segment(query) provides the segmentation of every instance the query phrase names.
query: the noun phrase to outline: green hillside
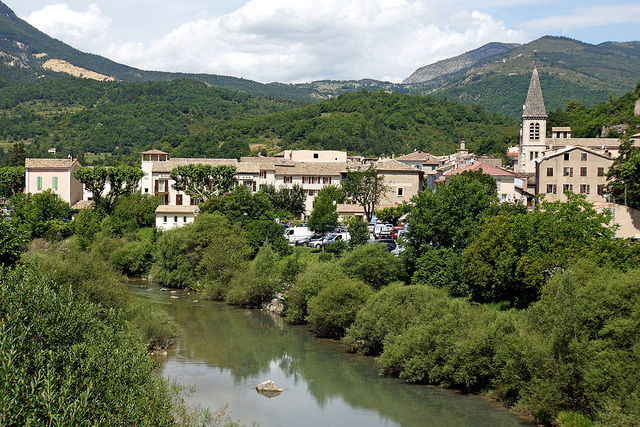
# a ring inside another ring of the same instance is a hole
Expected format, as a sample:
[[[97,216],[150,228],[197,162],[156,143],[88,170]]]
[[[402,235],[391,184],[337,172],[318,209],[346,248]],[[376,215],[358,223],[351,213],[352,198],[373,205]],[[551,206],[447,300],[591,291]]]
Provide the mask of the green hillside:
[[[546,106],[548,110],[563,108],[571,101],[577,100],[589,106],[606,100],[609,94],[620,95],[633,89],[640,78],[640,42],[589,44],[567,38],[547,36],[500,54],[479,60],[472,66],[457,72],[426,82],[408,85],[406,90],[460,101],[466,104],[480,104],[489,110],[516,117],[520,115],[535,60],[540,76]]]
[[[516,141],[517,123],[510,119],[486,112],[480,106],[466,107],[454,102],[415,95],[361,91],[310,104],[265,99],[223,89],[207,87],[204,83],[188,80],[134,83],[102,82],[66,77],[0,88],[0,138],[7,144],[21,141],[29,146],[30,155],[46,155],[48,149],[55,147],[59,155],[72,154],[80,158],[83,153],[106,153],[116,156],[127,156],[152,147],[162,149],[176,156],[237,157],[259,151],[271,153],[288,148],[346,149],[351,153],[364,155],[401,154],[417,149],[443,154],[454,150],[464,137],[470,146],[480,152],[503,153],[507,143]]]

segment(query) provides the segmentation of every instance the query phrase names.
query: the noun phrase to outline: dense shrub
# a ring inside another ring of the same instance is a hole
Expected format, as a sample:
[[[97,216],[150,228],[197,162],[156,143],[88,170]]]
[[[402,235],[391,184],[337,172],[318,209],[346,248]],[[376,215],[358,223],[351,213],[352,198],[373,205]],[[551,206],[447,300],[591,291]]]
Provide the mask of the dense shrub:
[[[117,249],[110,254],[110,262],[118,269],[129,276],[141,276],[148,272],[151,267],[153,259],[153,253],[154,247],[150,242],[142,241],[132,241]]]
[[[83,250],[89,249],[96,234],[100,231],[103,218],[102,214],[97,212],[92,209],[82,209],[76,216],[72,222],[72,229],[76,237],[79,247]]]
[[[274,295],[280,288],[279,261],[277,253],[273,250],[269,244],[265,244],[260,249],[254,260],[252,260],[244,271],[236,273],[233,278],[229,289],[225,297],[225,301],[232,304],[254,307],[260,307],[262,303],[272,299]]]
[[[24,270],[0,273],[0,361],[0,401],[2,405],[0,425],[174,425],[170,390],[137,338],[121,315],[117,311],[106,309],[77,297],[72,290],[50,278]]]
[[[461,272],[462,256],[452,248],[430,248],[425,250],[424,254],[415,261],[415,271],[411,279],[411,284],[424,285],[447,289],[452,296],[461,296],[466,295],[467,291]]]
[[[357,314],[355,321],[346,334],[344,341],[352,350],[362,354],[377,355],[383,351],[383,344],[387,338],[404,332],[416,319],[432,296],[430,289],[422,286],[403,286],[399,284],[395,284],[383,289],[371,297]]]
[[[288,322],[296,324],[304,323],[307,316],[307,306],[310,299],[316,295],[323,289],[333,283],[347,279],[343,272],[332,262],[326,263],[315,263],[308,266],[304,273],[299,275],[297,280],[289,290],[286,296],[284,304],[285,308],[284,314]]]
[[[332,338],[339,338],[343,336],[347,328],[352,324],[356,317],[358,311],[373,292],[370,287],[358,280],[348,279],[347,280],[337,281],[330,284],[309,300],[307,321],[311,330],[315,335]]]
[[[360,279],[375,289],[384,286],[397,277],[400,265],[400,261],[394,255],[387,251],[386,246],[382,244],[371,244],[367,245],[359,245],[343,257],[341,265],[345,272],[351,277]]]

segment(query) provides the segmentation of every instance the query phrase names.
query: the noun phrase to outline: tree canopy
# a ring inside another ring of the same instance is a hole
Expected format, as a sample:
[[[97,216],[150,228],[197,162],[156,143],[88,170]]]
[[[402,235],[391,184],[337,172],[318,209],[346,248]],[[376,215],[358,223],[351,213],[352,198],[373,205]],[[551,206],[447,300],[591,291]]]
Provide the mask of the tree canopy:
[[[124,165],[118,165],[110,167],[97,166],[95,167],[80,167],[73,172],[74,177],[84,184],[88,190],[92,192],[93,201],[96,209],[109,213],[113,210],[117,198],[124,195],[132,193],[137,186],[140,179],[144,176],[144,172],[140,168]],[[106,185],[107,181],[110,185],[109,191],[105,193]]]
[[[184,192],[192,198],[201,201],[206,201],[212,197],[217,197],[228,192],[233,188],[235,181],[236,167],[231,165],[227,165],[189,164],[174,168],[170,173],[170,177],[175,181],[174,189]]]
[[[346,195],[354,200],[363,207],[367,221],[370,221],[382,197],[388,188],[384,181],[384,177],[378,174],[377,169],[372,165],[364,170],[349,170],[345,178],[342,183],[342,187]]]

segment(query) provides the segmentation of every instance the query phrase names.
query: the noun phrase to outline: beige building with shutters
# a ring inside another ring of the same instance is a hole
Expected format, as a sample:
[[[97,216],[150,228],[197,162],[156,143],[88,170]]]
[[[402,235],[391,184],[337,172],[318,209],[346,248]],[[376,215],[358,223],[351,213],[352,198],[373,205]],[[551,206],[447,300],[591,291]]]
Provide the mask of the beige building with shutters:
[[[536,194],[545,196],[546,201],[563,201],[567,199],[564,193],[568,191],[579,194],[584,194],[589,202],[605,201],[604,188],[607,182],[607,172],[613,162],[612,158],[584,147],[568,146],[544,156],[535,159],[536,169]]]

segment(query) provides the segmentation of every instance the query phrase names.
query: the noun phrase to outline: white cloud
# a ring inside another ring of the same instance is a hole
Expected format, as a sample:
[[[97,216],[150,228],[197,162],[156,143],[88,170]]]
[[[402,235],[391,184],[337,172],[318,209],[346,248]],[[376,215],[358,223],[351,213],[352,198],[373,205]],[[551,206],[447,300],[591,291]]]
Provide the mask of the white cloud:
[[[561,32],[564,34],[571,30],[587,28],[603,25],[620,24],[640,24],[640,4],[622,4],[620,5],[594,6],[573,9],[570,13],[562,15],[550,16],[544,18],[525,21],[522,27],[540,32]]]
[[[26,17],[25,20],[37,28],[51,36],[65,41],[75,47],[86,46],[93,44],[97,46],[106,40],[111,23],[111,19],[102,15],[101,11],[96,4],[90,4],[85,12],[74,11],[66,4],[58,3],[53,5],[48,5]]]
[[[418,67],[477,47],[492,41],[524,41],[526,36],[521,32],[509,29],[489,15],[475,11],[462,11],[451,14],[437,2],[394,0],[325,0],[320,2],[307,0],[250,0],[242,7],[232,13],[211,19],[204,19],[184,24],[162,38],[148,43],[131,43],[109,49],[110,58],[147,69],[183,70],[231,75],[262,81],[308,81],[320,79],[351,79],[367,77],[400,81]]]
[[[145,69],[223,74],[236,76],[264,82],[275,81],[308,81],[322,79],[349,79],[370,78],[401,81],[418,67],[471,50],[491,41],[523,42],[527,39],[523,32],[509,28],[490,15],[466,7],[458,0],[447,3],[437,0],[247,0],[243,6],[229,13],[211,18],[207,17],[182,24],[164,36],[150,41],[141,38],[122,44],[110,32],[110,19],[102,15],[98,7],[92,4],[86,12],[75,12],[63,4],[49,6],[30,15],[26,20],[44,31],[77,47],[87,46],[86,40],[102,39],[101,46],[92,51],[119,62]],[[74,43],[78,39],[84,39],[85,43]]]

